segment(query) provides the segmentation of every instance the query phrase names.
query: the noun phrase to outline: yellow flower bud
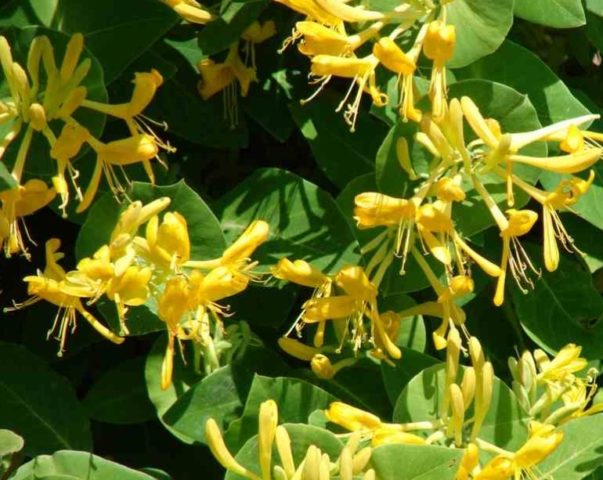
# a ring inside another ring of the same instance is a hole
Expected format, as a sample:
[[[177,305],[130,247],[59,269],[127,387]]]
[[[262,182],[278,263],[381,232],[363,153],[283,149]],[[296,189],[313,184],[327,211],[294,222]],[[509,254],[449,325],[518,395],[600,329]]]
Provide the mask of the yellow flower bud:
[[[423,46],[423,52],[425,56],[439,65],[446,63],[453,55],[456,42],[456,31],[454,25],[446,25],[442,22],[437,20],[430,23],[428,27]]]
[[[461,187],[461,186],[456,183],[454,179],[448,177],[444,177],[439,180],[436,184],[436,194],[439,199],[446,202],[462,202],[466,197],[465,193]]]
[[[317,76],[328,76],[333,75],[338,77],[349,78],[353,79],[359,77],[364,77],[374,70],[375,66],[375,62],[369,58],[364,58],[342,57],[321,54],[317,55],[312,58],[311,73]]]
[[[157,156],[159,149],[153,137],[147,134],[138,134],[122,139],[109,142],[105,144],[97,141],[92,141],[92,137],[88,139],[90,143],[102,160],[115,165],[127,165],[144,161],[149,160]]]
[[[412,75],[416,68],[415,62],[407,55],[398,46],[390,37],[382,37],[373,45],[373,53],[381,63],[385,67],[395,73],[403,75]]]
[[[181,319],[188,309],[188,296],[189,298],[188,286],[185,278],[178,276],[174,276],[167,281],[164,291],[159,298],[158,303],[158,315],[168,326],[171,332],[175,332],[179,324]]]
[[[318,270],[311,266],[308,262],[301,260],[296,260],[292,262],[286,258],[281,258],[276,266],[272,268],[272,275],[277,278],[298,284],[304,286],[315,288],[321,287],[328,279],[328,277]]]
[[[43,130],[47,125],[46,114],[43,106],[38,103],[32,103],[29,107],[30,124],[33,129],[37,131]]]
[[[359,228],[371,228],[377,226],[398,226],[402,220],[415,218],[415,206],[413,202],[409,200],[391,197],[380,193],[372,192],[366,192],[355,196],[355,202],[354,217]]]
[[[62,129],[60,134],[56,141],[52,147],[50,153],[51,158],[58,160],[69,160],[75,157],[79,152],[83,144],[90,135],[88,130],[76,124],[65,124]]]
[[[513,476],[515,469],[512,459],[505,455],[498,455],[488,462],[484,467],[474,478],[476,480],[507,480]]]
[[[349,431],[374,430],[382,426],[381,420],[375,415],[342,402],[333,402],[325,412],[327,419],[331,422],[341,426]]]
[[[80,33],[74,33],[71,37],[67,45],[60,71],[60,76],[63,82],[68,82],[71,78],[75,70],[84,47],[84,36]]]
[[[346,318],[361,308],[361,301],[354,297],[347,295],[322,298],[314,298],[305,302],[303,306],[303,313],[302,318],[307,323],[314,323],[326,320]]]
[[[307,345],[297,340],[287,337],[282,337],[277,340],[280,348],[290,355],[300,360],[307,361],[312,361],[315,356],[320,353],[319,349]]]
[[[409,445],[425,445],[426,443],[425,439],[417,435],[401,431],[391,427],[382,427],[376,429],[373,433],[371,441],[371,446],[375,448],[382,445],[400,444]]]
[[[320,354],[315,354],[311,360],[311,368],[314,373],[318,377],[322,379],[331,379],[336,375],[336,371],[328,357],[324,355]]]
[[[288,432],[283,426],[280,425],[276,427],[275,440],[276,445],[282,465],[286,474],[289,479],[295,474],[295,468],[291,446],[291,441]]]
[[[303,35],[303,41],[298,47],[301,53],[308,56],[314,56],[323,54],[337,56],[352,50],[352,46],[347,35],[338,32],[319,23],[311,21],[302,21],[296,23],[296,29],[299,34]]]
[[[278,409],[275,400],[267,400],[260,405],[259,415],[258,419],[259,425],[259,458],[262,475],[264,479],[270,479],[272,452],[272,447],[275,437],[278,420]]]
[[[157,216],[151,218],[147,225],[146,232],[146,237],[150,252],[153,260],[163,265],[168,267],[174,262],[179,265],[189,260],[190,256],[190,242],[188,234],[187,222],[183,216],[176,212],[167,212],[164,216],[161,224],[159,225]]]

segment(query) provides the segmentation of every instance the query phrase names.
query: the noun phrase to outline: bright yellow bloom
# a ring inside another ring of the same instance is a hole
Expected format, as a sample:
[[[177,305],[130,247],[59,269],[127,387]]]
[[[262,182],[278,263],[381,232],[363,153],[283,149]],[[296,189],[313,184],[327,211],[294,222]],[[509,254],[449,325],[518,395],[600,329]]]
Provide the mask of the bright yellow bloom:
[[[292,262],[286,258],[282,258],[272,270],[272,275],[279,279],[284,280],[304,286],[314,288],[319,288],[328,281],[328,277],[321,272],[310,265],[309,263],[302,260],[296,260]]]
[[[445,65],[453,56],[456,43],[456,31],[454,25],[446,25],[437,19],[429,24],[423,45],[423,52],[427,58],[431,59],[434,63],[432,71],[429,93],[432,103],[432,115],[437,120],[441,119],[446,113],[446,101],[447,89]]]
[[[161,0],[169,6],[179,15],[185,20],[191,23],[203,25],[212,21],[215,17],[200,4],[194,0]]]
[[[20,185],[12,189],[0,192],[0,247],[4,250],[5,256],[9,257],[13,254],[21,252],[28,256],[27,251],[19,225],[19,221],[23,222],[23,217],[30,215],[34,213],[47,205],[52,201],[56,194],[54,188],[49,188],[42,180],[32,179],[27,181],[24,185]]]
[[[382,426],[381,420],[375,415],[342,402],[333,402],[325,412],[327,419],[331,422],[341,426],[346,429],[353,432],[358,431],[374,430]]]
[[[183,216],[176,212],[166,212],[160,225],[158,216],[152,217],[147,224],[146,231],[146,246],[148,249],[149,260],[163,268],[173,269],[181,265],[190,259],[190,242],[188,234],[187,222]]]

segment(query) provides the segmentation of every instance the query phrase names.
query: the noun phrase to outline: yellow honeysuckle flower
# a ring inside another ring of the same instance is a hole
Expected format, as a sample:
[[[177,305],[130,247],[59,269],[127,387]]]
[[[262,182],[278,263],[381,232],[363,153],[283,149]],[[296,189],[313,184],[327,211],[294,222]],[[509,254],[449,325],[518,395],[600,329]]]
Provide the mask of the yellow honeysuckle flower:
[[[507,480],[511,478],[516,470],[512,459],[505,455],[501,454],[490,460],[478,474],[474,476],[474,480]]]
[[[80,213],[89,207],[96,194],[103,173],[112,192],[117,195],[123,192],[121,181],[114,170],[113,166],[123,166],[138,163],[142,163],[151,182],[154,183],[154,175],[149,162],[158,155],[159,149],[154,137],[147,134],[137,134],[127,138],[104,143],[91,138],[87,141],[97,153],[97,161],[90,181],[86,191],[76,211]]]
[[[238,294],[247,288],[249,281],[249,277],[231,268],[221,266],[212,270],[203,278],[202,287],[202,297],[205,301],[213,303],[225,298]]]
[[[350,102],[345,104],[352,93],[352,87],[336,110],[340,111],[345,105],[344,118],[353,132],[355,128],[355,124],[363,91],[369,93],[374,103],[379,106],[387,104],[387,95],[380,92],[376,84],[375,70],[379,63],[378,59],[373,54],[360,58],[320,54],[312,57],[311,75],[318,78],[317,83],[321,84],[317,90],[306,102],[312,99],[329,81],[333,76],[352,79],[358,90]]]
[[[382,37],[374,45],[373,50],[373,54],[381,63],[386,68],[402,77],[402,83],[400,91],[400,112],[405,122],[409,119],[416,122],[420,121],[422,117],[421,111],[415,108],[414,93],[414,83],[413,76],[416,69],[416,63],[418,55],[418,48],[413,52],[405,53],[390,37]]]
[[[530,210],[519,210],[511,209],[507,211],[508,219],[508,226],[500,232],[503,240],[503,249],[501,263],[500,267],[502,272],[498,279],[494,301],[495,305],[500,306],[504,300],[504,285],[506,278],[507,267],[510,267],[512,274],[520,289],[525,292],[524,284],[532,285],[532,283],[525,273],[527,268],[529,268],[536,273],[538,273],[532,264],[527,254],[519,242],[518,237],[526,235],[532,228],[538,218],[537,213]]]
[[[161,266],[163,268],[172,269],[176,268],[186,262],[190,259],[190,240],[188,234],[187,222],[183,216],[176,212],[166,212],[160,225],[158,216],[152,217],[147,224],[146,231],[146,244],[142,244],[148,251],[149,258],[151,262]]]
[[[423,52],[425,56],[434,62],[430,84],[429,93],[432,103],[432,114],[435,119],[441,119],[446,113],[446,103],[447,87],[445,65],[453,56],[456,43],[456,31],[454,25],[446,25],[441,21],[437,20],[430,23],[428,26],[423,45]]]
[[[582,347],[571,343],[561,349],[551,361],[541,350],[536,361],[539,369],[538,378],[547,381],[563,380],[567,376],[582,370],[588,365],[588,361],[584,358],[580,358]]]
[[[321,23],[310,21],[302,21],[296,23],[295,27],[297,34],[304,37],[298,46],[299,51],[306,56],[313,56],[322,54],[338,56],[346,56],[351,54],[362,45],[371,38],[376,35],[383,24],[377,23],[354,35],[347,35],[345,32],[330,28]]]
[[[123,343],[124,338],[116,335],[101,323],[85,309],[79,296],[69,294],[63,283],[66,277],[65,272],[57,262],[64,255],[59,252],[60,240],[56,239],[46,241],[46,252],[47,264],[44,272],[39,272],[35,275],[26,276],[24,280],[28,285],[28,294],[32,297],[20,304],[15,304],[15,309],[23,308],[42,300],[46,301],[58,307],[58,311],[49,333],[50,334],[58,328],[57,337],[60,343],[58,355],[60,356],[64,353],[68,333],[76,330],[77,312],[87,320],[94,329],[106,338],[114,343],[119,344]]]
[[[287,337],[282,337],[278,339],[278,344],[280,348],[290,355],[297,359],[310,362],[316,355],[320,354],[320,349],[307,345],[297,340]]]
[[[221,265],[238,265],[247,263],[256,249],[268,239],[269,231],[269,224],[262,220],[254,220],[243,232],[233,244],[225,250],[221,258]]]
[[[129,332],[126,325],[125,316],[127,312],[127,306],[139,306],[144,304],[149,297],[149,282],[153,271],[147,267],[142,268],[133,265],[128,267],[120,276],[114,277],[107,283],[106,292],[107,297],[116,304],[122,334],[128,334]]]
[[[19,221],[23,222],[23,217],[30,215],[49,204],[54,198],[56,194],[55,190],[48,187],[42,180],[32,179],[23,184],[11,189],[0,192],[0,247],[8,258],[13,254],[21,252],[26,256],[28,256],[27,250],[19,226]]]

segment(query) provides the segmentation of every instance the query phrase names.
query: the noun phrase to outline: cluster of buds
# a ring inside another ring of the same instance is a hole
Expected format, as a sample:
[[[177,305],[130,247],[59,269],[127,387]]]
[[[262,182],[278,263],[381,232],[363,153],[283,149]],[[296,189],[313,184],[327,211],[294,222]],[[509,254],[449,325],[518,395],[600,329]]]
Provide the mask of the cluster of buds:
[[[6,256],[27,250],[18,226],[19,220],[45,206],[58,194],[61,198],[61,208],[64,214],[69,200],[69,187],[66,174],[70,179],[79,201],[78,211],[84,211],[93,201],[103,174],[113,193],[117,195],[123,193],[122,181],[115,168],[136,163],[142,163],[152,183],[154,179],[151,161],[158,158],[159,148],[173,149],[158,139],[142,116],[142,112],[152,100],[158,87],[162,84],[162,76],[156,71],[135,74],[133,91],[130,101],[120,104],[107,104],[89,99],[87,88],[82,84],[89,73],[92,63],[90,58],[81,59],[84,46],[82,34],[74,34],[68,42],[61,65],[57,67],[54,49],[48,37],[40,36],[32,40],[27,58],[26,69],[14,61],[9,44],[5,37],[0,36],[0,62],[9,91],[9,98],[0,101],[0,124],[9,126],[0,146],[0,161],[11,144],[21,139],[10,174],[18,186],[0,193],[0,244]],[[123,120],[131,136],[105,143],[94,137],[75,117],[82,110],[91,110]],[[52,187],[35,178],[25,181],[24,174],[29,151],[34,135],[40,135],[49,146],[48,156],[56,163],[56,173],[52,178]],[[79,174],[72,163],[85,144],[97,154],[95,169],[86,191],[83,195],[76,182]]]
[[[441,119],[425,115],[415,139],[434,157],[428,172],[415,189],[411,198],[396,198],[372,191],[356,195],[354,217],[360,229],[385,227],[384,231],[363,248],[365,253],[373,252],[367,270],[377,284],[397,256],[401,258],[403,275],[406,258],[411,253],[438,297],[438,309],[431,301],[423,306],[425,315],[432,309],[442,313],[442,325],[434,334],[436,349],[445,348],[445,330],[451,325],[463,325],[465,316],[454,300],[472,291],[471,265],[475,264],[497,282],[494,298],[495,305],[500,306],[504,300],[506,276],[509,270],[524,294],[527,286],[534,286],[529,271],[539,274],[520,242],[520,238],[530,232],[538,218],[538,213],[529,209],[515,210],[515,190],[519,189],[543,206],[544,264],[550,272],[557,268],[559,261],[559,242],[567,250],[576,250],[572,239],[563,226],[558,212],[568,211],[589,188],[594,178],[592,169],[586,179],[574,176],[563,179],[550,193],[532,185],[520,176],[529,167],[555,173],[572,175],[587,170],[600,159],[603,149],[595,143],[601,135],[578,129],[581,125],[598,117],[587,115],[528,132],[504,133],[496,119],[484,118],[471,98],[451,99]],[[498,265],[477,252],[455,226],[455,205],[465,201],[469,191],[476,193],[487,208],[500,232],[503,251]],[[521,150],[528,145],[556,141],[564,154],[550,157],[536,157],[523,154]],[[486,186],[486,179],[490,182],[498,180],[506,194],[506,212],[496,202]],[[411,177],[418,178],[411,166],[407,142],[400,138],[398,149],[401,165]],[[424,254],[431,254],[444,269],[444,284],[424,259]],[[465,120],[477,139],[465,142]]]
[[[291,261],[283,257],[271,271],[276,278],[314,289],[312,297],[303,304],[301,314],[291,329],[279,342],[282,349],[298,359],[311,362],[312,369],[320,378],[332,378],[340,369],[353,363],[354,358],[344,358],[333,365],[325,353],[342,354],[344,344],[349,346],[355,356],[362,347],[368,344],[372,356],[390,362],[401,358],[401,350],[396,344],[402,316],[392,311],[380,313],[377,300],[378,289],[370,280],[361,266],[345,266],[333,275],[326,275],[303,260]],[[315,325],[312,347],[287,336],[291,331],[296,330],[299,336],[305,325]],[[335,336],[326,336],[327,324],[331,325]],[[335,345],[325,344],[325,338],[335,338]]]
[[[460,367],[461,340],[458,331],[452,329],[449,334],[442,395],[437,408],[435,418],[405,423],[388,423],[371,413],[341,402],[333,402],[324,413],[329,421],[351,432],[361,440],[369,440],[372,448],[392,444],[415,445],[444,445],[465,450],[456,475],[456,480],[498,480],[526,478],[533,478],[536,466],[556,449],[563,439],[563,433],[557,430],[555,425],[531,421],[527,441],[515,452],[509,452],[478,437],[490,408],[493,393],[494,373],[491,363],[486,361],[479,341],[473,337],[469,340],[469,355],[471,359],[471,366]],[[489,461],[480,464],[480,452],[485,452]],[[462,380],[457,381],[462,369]]]
[[[575,375],[587,368],[587,360],[580,357],[581,347],[569,344],[563,348],[551,359],[544,351],[537,349],[533,352],[525,351],[518,359],[510,358],[509,365],[513,378],[513,389],[521,405],[531,418],[547,424],[557,425],[562,424],[574,418],[589,415],[603,411],[603,403],[591,404],[597,389],[596,379],[598,372],[593,368],[588,369],[583,377]]]
[[[238,98],[239,92],[242,97],[246,97],[252,82],[257,82],[255,45],[263,42],[276,34],[276,27],[274,22],[270,20],[263,23],[254,22],[242,33],[241,38],[231,45],[223,62],[216,62],[210,58],[204,58],[196,65],[202,78],[198,83],[198,92],[203,99],[207,100],[223,90],[224,100],[224,116],[234,128],[238,123]]]
[[[60,240],[54,239],[47,242],[47,264],[44,271],[25,278],[31,298],[22,304],[14,305],[18,308],[43,300],[60,307],[51,332],[58,328],[59,354],[64,351],[68,331],[75,329],[77,312],[81,315],[102,335],[117,344],[124,341],[123,335],[128,335],[127,314],[131,308],[147,304],[166,325],[168,340],[161,375],[161,385],[165,390],[171,382],[176,341],[192,340],[198,369],[202,359],[206,375],[220,367],[222,361],[229,359],[233,346],[221,320],[228,309],[217,302],[244,291],[254,277],[251,271],[257,263],[249,260],[254,251],[268,237],[268,225],[262,221],[254,221],[233,244],[224,251],[221,257],[210,260],[194,260],[190,258],[190,244],[187,223],[184,217],[176,212],[166,212],[160,220],[160,214],[170,203],[170,198],[160,198],[146,205],[138,201],[132,203],[121,214],[108,243],[102,246],[90,257],[82,259],[74,270],[66,272],[57,262],[63,256],[58,251]],[[84,306],[93,304],[102,297],[115,304],[120,326],[119,337],[92,316]],[[138,236],[138,230],[145,225],[145,236]]]
[[[286,428],[278,423],[278,410],[276,402],[269,400],[260,405],[258,424],[258,464],[260,468],[260,475],[240,464],[229,451],[224,442],[220,429],[215,420],[209,419],[205,426],[205,437],[212,454],[225,469],[242,477],[252,480],[328,480],[333,477],[342,480],[351,480],[358,478],[365,480],[376,480],[375,472],[368,467],[371,455],[371,447],[360,448],[359,436],[351,436],[337,459],[332,460],[329,455],[313,444],[308,447],[302,460],[296,465],[292,448],[292,440]],[[272,455],[275,448],[278,456]]]
[[[312,98],[334,77],[351,79],[352,84],[336,111],[344,110],[344,117],[353,132],[363,92],[369,93],[374,105],[381,107],[389,103],[388,96],[380,90],[376,80],[377,69],[380,65],[397,76],[400,87],[400,114],[404,120],[420,121],[423,115],[415,104],[414,76],[421,54],[432,64],[429,94],[432,104],[431,116],[439,119],[445,114],[447,89],[445,65],[453,57],[456,41],[456,28],[446,22],[446,1],[437,6],[430,0],[403,2],[389,11],[366,10],[363,5],[343,0],[276,0],[289,8],[304,15],[307,19],[296,23],[292,36],[285,41],[285,46],[298,40],[298,50],[311,60],[311,79],[318,87]],[[412,46],[405,52],[400,46],[403,39],[407,39],[409,33],[414,36]],[[372,43],[372,50],[367,54],[364,47],[368,43]],[[385,30],[389,33],[383,36],[379,35]]]

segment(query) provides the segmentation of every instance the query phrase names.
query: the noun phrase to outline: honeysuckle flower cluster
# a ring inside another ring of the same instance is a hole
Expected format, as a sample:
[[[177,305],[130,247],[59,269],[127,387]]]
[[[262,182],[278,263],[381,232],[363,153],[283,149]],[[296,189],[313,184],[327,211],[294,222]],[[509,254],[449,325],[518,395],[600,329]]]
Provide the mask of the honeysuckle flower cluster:
[[[295,329],[299,336],[305,325],[315,325],[312,347],[304,344],[297,339],[286,336],[279,340],[279,345],[289,354],[299,359],[311,362],[312,370],[321,378],[332,378],[341,368],[353,364],[354,360],[349,357],[332,364],[327,354],[341,354],[345,344],[356,355],[364,345],[368,345],[374,357],[388,361],[401,358],[401,351],[395,343],[400,328],[401,316],[393,311],[380,312],[377,300],[378,289],[370,280],[361,266],[345,266],[333,275],[325,275],[303,260],[292,261],[283,257],[271,271],[276,278],[314,289],[313,295],[302,307],[303,311],[289,333]],[[328,324],[332,325],[339,345],[325,345],[325,335]]]
[[[563,439],[563,433],[555,427],[574,415],[597,413],[600,405],[595,405],[585,412],[584,408],[592,396],[572,409],[560,408],[563,414],[551,415],[543,421],[536,420],[542,417],[539,411],[526,411],[530,418],[528,438],[516,452],[507,451],[485,440],[479,436],[490,408],[493,393],[494,373],[491,363],[486,361],[480,342],[474,336],[468,341],[471,366],[460,367],[459,362],[462,348],[460,334],[454,329],[449,332],[442,394],[439,398],[435,418],[401,424],[384,422],[376,415],[341,402],[333,402],[325,413],[329,421],[359,436],[363,440],[369,440],[372,448],[392,444],[419,445],[440,445],[464,449],[464,454],[456,476],[456,480],[495,480],[537,478],[537,465],[554,452]],[[567,383],[574,383],[567,378],[585,367],[585,361],[579,357],[580,349],[571,344],[563,348],[552,361],[541,352],[534,354],[541,359],[540,377],[546,389],[568,391]],[[485,462],[480,461],[481,451],[490,454]],[[518,371],[517,363],[510,360],[515,375]],[[532,354],[526,353],[522,358]]]
[[[60,307],[51,332],[55,332],[60,344],[59,354],[63,354],[66,344],[67,334],[75,329],[77,313],[81,315],[103,336],[114,343],[121,343],[129,332],[127,317],[130,309],[146,304],[156,311],[158,317],[165,323],[168,339],[161,375],[162,388],[167,388],[171,382],[176,342],[190,341],[194,344],[197,368],[203,360],[204,372],[208,374],[220,367],[234,347],[222,321],[229,308],[219,302],[246,289],[250,281],[255,279],[252,271],[257,263],[249,259],[257,247],[268,237],[268,225],[262,221],[254,221],[243,233],[219,258],[208,260],[191,260],[189,235],[186,219],[177,212],[162,212],[170,205],[170,198],[163,197],[144,205],[138,201],[131,203],[121,214],[107,244],[101,246],[94,254],[79,261],[75,270],[66,272],[57,262],[63,255],[59,252],[60,240],[52,239],[47,242],[47,264],[45,270],[25,278],[31,299],[14,307],[20,308],[42,300]],[[119,337],[91,315],[87,308],[102,297],[114,303],[120,326]],[[144,236],[137,233],[144,226]]]
[[[539,216],[537,211],[515,208],[515,191],[522,191],[542,205],[544,241],[544,266],[552,272],[559,264],[559,244],[567,250],[578,251],[560,219],[559,212],[572,211],[572,207],[588,190],[594,178],[592,169],[585,179],[574,175],[588,170],[600,159],[603,149],[595,143],[599,135],[579,128],[597,116],[588,115],[564,121],[529,132],[505,133],[496,119],[485,118],[471,98],[451,99],[441,120],[425,115],[420,123],[420,129],[415,138],[433,158],[427,173],[418,180],[410,198],[398,198],[375,192],[366,192],[355,196],[354,217],[360,229],[385,228],[376,238],[364,247],[364,253],[372,255],[366,270],[378,286],[386,269],[399,257],[403,275],[407,257],[410,253],[424,273],[437,296],[437,302],[428,302],[418,307],[417,312],[430,315],[436,310],[443,323],[432,335],[437,349],[445,348],[446,330],[451,326],[463,326],[465,314],[454,300],[474,290],[471,271],[473,264],[497,281],[493,302],[499,307],[504,301],[506,279],[509,271],[524,294],[539,274],[519,240],[531,231]],[[482,256],[455,226],[455,205],[465,201],[470,191],[486,206],[501,235],[502,249],[500,261],[495,262]],[[546,191],[522,179],[519,165],[566,175],[552,191]],[[538,157],[524,154],[522,149],[528,145],[554,141],[564,153],[556,156]],[[412,176],[417,176],[411,166],[407,143],[403,140],[399,145],[400,165]],[[506,206],[496,204],[488,185],[495,181],[506,193]],[[445,281],[440,280],[440,272],[434,270],[424,258],[425,253],[433,256],[443,268]],[[477,138],[468,142],[465,123]]]
[[[120,104],[107,104],[89,99],[85,81],[92,65],[91,58],[81,58],[84,51],[84,37],[76,33],[69,40],[61,64],[57,64],[54,47],[47,36],[40,36],[33,39],[30,46],[25,67],[14,60],[7,39],[0,35],[0,61],[9,96],[0,100],[0,123],[9,126],[0,146],[0,162],[9,148],[17,148],[15,160],[10,170],[17,186],[7,191],[0,192],[0,244],[6,256],[21,252],[26,253],[25,241],[19,227],[24,217],[47,205],[58,195],[61,200],[60,208],[65,212],[70,198],[70,182],[79,202],[77,211],[84,211],[94,199],[103,174],[112,192],[116,195],[123,194],[122,182],[127,179],[122,167],[135,163],[142,163],[151,182],[155,180],[151,162],[158,158],[160,148],[173,150],[154,134],[142,112],[152,100],[163,79],[157,70],[135,74],[132,96],[128,102]],[[129,132],[128,137],[106,142],[98,139],[75,118],[83,110],[95,111],[123,120]],[[50,187],[40,179],[26,179],[24,174],[32,141],[35,135],[41,136],[48,144],[48,155],[57,168]],[[97,155],[93,176],[83,194],[77,182],[79,173],[72,163],[85,146],[90,147]]]
[[[517,359],[509,358],[509,365],[513,378],[513,389],[521,405],[530,416],[547,424],[559,425],[567,422],[572,419],[601,412],[603,408],[603,403],[592,403],[598,387],[596,380],[598,372],[595,368],[587,368],[588,364],[586,359],[580,357],[581,347],[574,344],[569,344],[563,348],[551,359],[544,351],[537,349],[532,352],[526,351]],[[585,370],[582,375],[576,375]]]
[[[414,75],[421,56],[432,63],[429,96],[431,100],[431,116],[437,120],[445,114],[447,89],[445,65],[453,56],[456,43],[456,28],[446,22],[448,0],[437,5],[430,0],[404,1],[389,11],[369,10],[359,3],[340,0],[275,0],[291,9],[305,16],[305,20],[297,22],[290,38],[285,41],[285,47],[297,41],[299,52],[311,59],[310,82],[318,86],[311,99],[334,77],[350,79],[352,84],[336,111],[344,110],[344,118],[353,131],[363,93],[368,93],[374,105],[381,107],[389,103],[388,95],[382,91],[376,80],[378,66],[397,75],[400,87],[399,106],[401,115],[405,120],[420,121],[423,114],[416,106]],[[403,38],[407,43],[409,34],[413,37],[412,46],[405,51],[401,47]]]
[[[343,480],[352,480],[357,477],[366,480],[376,480],[375,471],[368,466],[371,455],[371,447],[360,448],[359,436],[351,436],[337,459],[333,459],[315,445],[310,445],[299,464],[295,464],[292,446],[293,440],[285,427],[278,424],[278,406],[273,400],[267,400],[260,405],[258,420],[258,446],[257,463],[261,469],[258,473],[240,464],[229,451],[225,444],[219,427],[216,421],[210,418],[205,425],[205,435],[207,443],[213,455],[226,470],[251,480],[308,480],[312,479],[327,480],[334,477]]]
[[[207,100],[219,92],[223,92],[224,98],[224,112],[225,118],[234,128],[238,123],[238,95],[246,97],[252,82],[257,82],[257,74],[255,45],[264,42],[276,33],[276,27],[273,21],[269,20],[262,23],[255,21],[241,34],[241,39],[230,46],[223,62],[216,62],[210,58],[205,58],[200,61],[197,66],[201,76],[198,86],[199,93],[203,99]]]

